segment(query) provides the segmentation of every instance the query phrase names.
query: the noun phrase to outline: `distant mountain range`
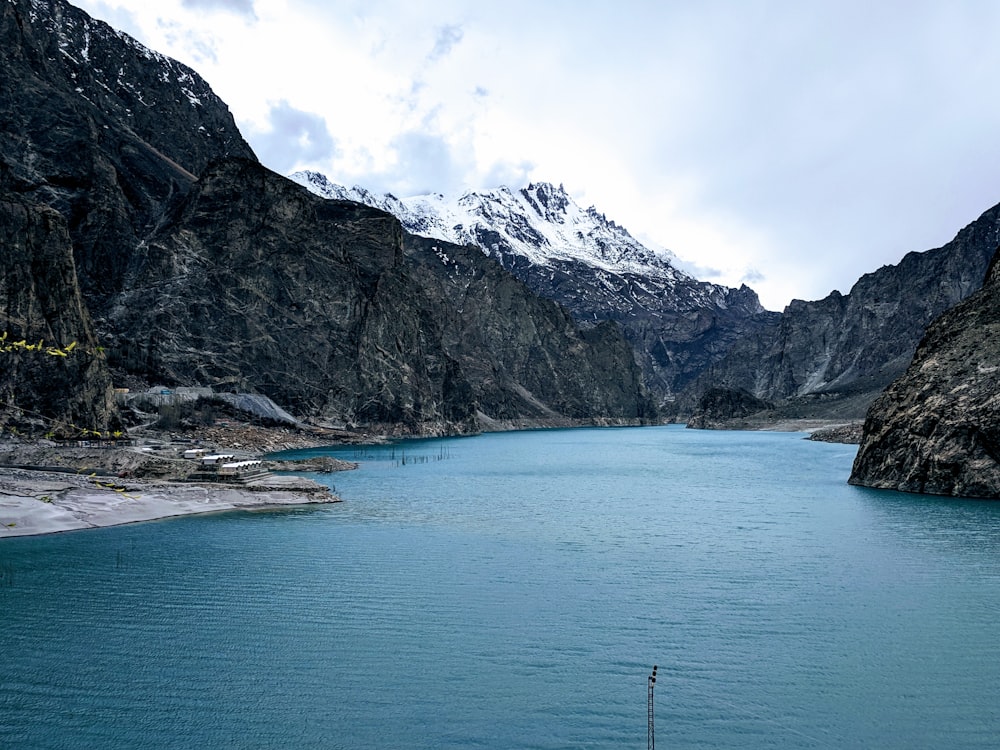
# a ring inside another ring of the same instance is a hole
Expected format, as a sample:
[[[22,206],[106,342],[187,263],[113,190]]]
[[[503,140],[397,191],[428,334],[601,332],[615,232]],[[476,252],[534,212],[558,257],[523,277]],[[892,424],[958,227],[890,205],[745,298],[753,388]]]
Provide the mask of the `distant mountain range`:
[[[617,274],[634,273],[678,283],[698,282],[677,269],[675,256],[667,250],[651,249],[634,239],[626,229],[609,220],[594,207],[583,209],[562,188],[545,183],[532,184],[519,190],[503,187],[487,191],[469,191],[453,198],[437,193],[400,199],[390,194],[377,195],[359,186],[349,188],[332,182],[322,174],[312,171],[299,171],[289,177],[324,198],[356,201],[393,213],[411,233],[453,243],[478,245],[490,256],[510,256],[509,266],[519,259],[542,267],[562,262],[576,262]],[[707,297],[726,288],[707,284],[703,287]]]
[[[746,403],[747,397],[774,404],[781,416],[860,419],[875,396],[905,369],[928,322],[981,287],[986,267],[1000,239],[1000,207],[991,208],[943,248],[908,254],[901,262],[862,276],[847,296],[836,291],[820,301],[794,301],[780,314],[765,311],[750,288],[734,289],[700,281],[678,269],[672,252],[646,247],[595,208],[581,209],[560,185],[533,184],[519,190],[504,188],[449,198],[438,194],[401,199],[335,184],[319,173],[304,171],[290,177],[323,197],[362,202],[393,213],[413,233],[480,247],[542,296],[563,304],[581,324],[612,320],[620,324],[634,349],[648,386],[664,413],[686,415],[696,410],[701,395],[724,387],[735,392],[721,403]]]
[[[981,288],[989,264],[1000,242],[1000,205],[990,208],[942,247],[920,252],[909,252],[898,264],[887,265],[861,277],[846,295],[836,291],[818,301],[793,301],[773,324],[740,341],[723,359],[706,369],[693,384],[692,395],[717,386],[744,390],[761,399],[785,404],[787,416],[826,416],[841,419],[861,419],[874,398],[907,368],[927,326],[937,317]]]

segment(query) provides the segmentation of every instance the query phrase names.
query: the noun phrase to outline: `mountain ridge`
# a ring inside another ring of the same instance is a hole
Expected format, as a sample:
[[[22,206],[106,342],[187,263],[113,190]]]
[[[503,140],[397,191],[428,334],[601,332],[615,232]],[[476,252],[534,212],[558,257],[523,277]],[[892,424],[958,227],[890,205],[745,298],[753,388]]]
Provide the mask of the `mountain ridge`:
[[[934,319],[981,288],[991,258],[1000,240],[1000,204],[988,209],[962,229],[946,245],[928,250],[908,252],[897,264],[888,264],[859,278],[846,295],[836,291],[817,301],[793,300],[774,324],[739,342],[728,355],[708,368],[683,396],[693,403],[704,389],[715,386],[745,391],[766,401],[793,401],[806,408],[810,403],[821,413],[837,403],[837,416],[861,419],[876,396],[908,367],[925,329]]]
[[[617,273],[641,273],[676,280],[694,278],[675,267],[676,255],[662,248],[652,249],[634,239],[624,227],[610,221],[594,207],[582,209],[562,187],[543,182],[516,189],[505,186],[483,191],[466,190],[457,196],[447,197],[439,192],[400,199],[389,193],[377,195],[360,186],[348,188],[332,182],[318,171],[300,171],[288,176],[322,197],[356,201],[386,210],[399,218],[408,232],[457,244],[480,244],[484,234],[503,228],[504,238],[521,256],[542,266],[553,260],[577,260]],[[482,248],[490,255],[498,251],[497,242]],[[532,213],[541,219],[536,222],[524,222]]]
[[[1000,401],[997,396],[1000,379],[1000,247],[992,259],[982,288],[938,317],[926,330],[906,371],[877,398],[866,415],[862,441],[851,471],[850,483],[884,489],[953,496],[989,498],[1000,498]]]
[[[477,246],[529,286],[536,293],[566,307],[577,321],[588,326],[611,320],[621,325],[644,375],[646,386],[668,412],[677,393],[736,341],[775,317],[763,308],[753,290],[745,286],[736,289],[698,280],[676,267],[676,256],[666,250],[647,247],[594,207],[582,209],[562,187],[536,182],[518,190],[505,187],[484,191],[468,191],[454,198],[436,194],[400,199],[390,194],[379,196],[361,187],[346,188],[313,171],[296,172],[290,177],[324,198],[357,200],[393,213],[412,234]]]

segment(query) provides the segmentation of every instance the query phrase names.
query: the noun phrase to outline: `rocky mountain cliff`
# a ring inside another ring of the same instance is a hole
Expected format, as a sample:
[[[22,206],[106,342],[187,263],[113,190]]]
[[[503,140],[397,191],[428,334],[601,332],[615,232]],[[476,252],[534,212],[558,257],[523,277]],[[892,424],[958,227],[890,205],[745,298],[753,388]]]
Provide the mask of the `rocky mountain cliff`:
[[[654,403],[647,397],[640,371],[618,326],[612,323],[581,329],[563,307],[537,296],[494,261],[484,256],[478,247],[455,245],[407,234],[404,239],[404,257],[413,277],[432,294],[444,332],[445,348],[456,358],[472,384],[484,423],[516,426],[526,416],[544,424],[558,424],[567,418],[583,419],[598,413],[597,424],[621,423],[620,414],[637,421],[653,420],[657,415]]]
[[[71,245],[65,223],[57,211],[13,198],[0,198],[0,245],[3,249],[3,271],[0,275],[0,425],[7,421],[38,425],[42,430],[69,436],[117,426],[111,395],[111,379],[78,287]]]
[[[792,301],[777,321],[740,341],[726,358],[708,368],[681,398],[690,406],[709,387],[739,388],[768,401],[786,400],[795,416],[835,415],[839,418],[860,418],[880,391],[905,370],[928,323],[981,287],[984,271],[1000,239],[1000,206],[994,206],[958,233],[951,242],[935,250],[908,253],[898,264],[885,266],[860,278],[846,296],[836,292],[814,302]]]
[[[747,287],[734,289],[697,280],[676,267],[676,258],[666,250],[648,248],[595,208],[582,209],[562,188],[540,182],[515,191],[506,187],[449,198],[439,194],[400,199],[388,194],[379,196],[359,187],[346,188],[315,172],[300,172],[290,176],[321,197],[356,200],[391,212],[415,235],[480,247],[539,295],[565,306],[581,325],[596,325],[607,320],[619,323],[631,345],[650,391],[668,411],[674,396],[704,368],[724,355],[737,341],[779,317],[762,309],[756,294]]]
[[[477,429],[477,420],[638,420],[648,415],[634,365],[613,336],[602,346],[593,346],[556,305],[539,300],[496,265],[464,248],[441,243],[432,248],[407,236],[393,216],[353,202],[322,200],[250,160],[225,160],[210,167],[175,211],[139,250],[109,317],[117,337],[111,342],[125,366],[166,383],[205,383],[240,390],[257,389],[294,413],[412,433]],[[593,366],[602,357],[608,358],[605,370]]]
[[[561,302],[583,323],[616,320],[633,346],[646,383],[665,411],[696,415],[693,424],[723,424],[720,410],[705,413],[700,407],[707,392],[745,393],[774,406],[773,419],[814,417],[859,420],[880,391],[905,370],[928,323],[979,288],[990,257],[1000,238],[1000,205],[989,210],[940,249],[909,253],[899,262],[860,277],[847,295],[835,292],[818,301],[794,300],[781,314],[764,312],[752,290],[727,288],[698,281],[678,270],[670,253],[648,249],[594,209],[581,210],[562,188],[540,183],[515,192],[507,188],[481,193],[468,193],[453,201],[438,194],[404,199],[336,185],[315,172],[301,172],[292,177],[320,195],[350,197],[394,213],[414,233],[478,244],[542,296]]]
[[[0,159],[8,168],[2,187],[54,208],[65,217],[72,240],[81,287],[96,315],[110,296],[119,291],[131,252],[159,219],[164,204],[176,195],[185,193],[210,160],[230,155],[254,158],[226,106],[192,69],[154,52],[62,0],[8,0],[0,4],[0,108]]]
[[[874,402],[866,417],[862,443],[852,470],[850,483],[879,488],[954,496],[1000,498],[1000,250],[994,257],[983,288],[941,316],[928,328],[907,371]]]
[[[323,201],[260,166],[236,129],[228,109],[193,71],[148,49],[59,0],[10,0],[0,5],[0,195],[19,205],[50,208],[61,216],[76,260],[66,271],[79,284],[79,337],[84,339],[89,310],[113,376],[134,385],[149,384],[220,386],[264,393],[295,414],[401,432],[468,430],[491,424],[641,421],[651,414],[635,366],[617,330],[580,331],[557,305],[541,301],[492,262],[455,245],[411,242],[394,216],[353,203]],[[26,278],[29,255],[2,269],[5,284]],[[50,310],[64,303],[52,288],[38,288],[37,307]],[[28,236],[12,221],[13,242]],[[79,398],[96,397],[81,380]]]

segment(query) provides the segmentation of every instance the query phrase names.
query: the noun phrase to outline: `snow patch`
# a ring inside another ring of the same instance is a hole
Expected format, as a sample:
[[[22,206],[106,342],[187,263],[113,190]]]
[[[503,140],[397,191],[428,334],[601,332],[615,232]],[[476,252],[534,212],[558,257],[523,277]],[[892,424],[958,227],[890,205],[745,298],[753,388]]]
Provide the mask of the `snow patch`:
[[[318,172],[304,171],[290,175],[291,179],[324,198],[355,201],[393,213],[408,231],[418,235],[462,245],[475,244],[494,253],[516,254],[534,265],[546,267],[556,262],[574,261],[617,274],[628,273],[674,282],[694,279],[675,267],[675,256],[666,249],[647,247],[593,207],[584,210],[562,189],[543,182],[515,191],[506,186],[486,191],[470,191],[454,197],[436,193],[400,199],[390,194],[378,196],[359,186],[349,188],[332,182]]]

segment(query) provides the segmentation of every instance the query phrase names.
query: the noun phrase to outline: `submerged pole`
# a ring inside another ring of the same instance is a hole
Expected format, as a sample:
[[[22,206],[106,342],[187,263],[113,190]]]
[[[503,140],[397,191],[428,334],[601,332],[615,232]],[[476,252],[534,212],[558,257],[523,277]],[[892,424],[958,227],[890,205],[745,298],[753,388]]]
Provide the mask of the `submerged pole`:
[[[654,713],[654,688],[656,680],[657,666],[654,665],[647,681],[648,685],[648,689],[647,712],[648,716],[647,745],[647,750],[655,750]]]

